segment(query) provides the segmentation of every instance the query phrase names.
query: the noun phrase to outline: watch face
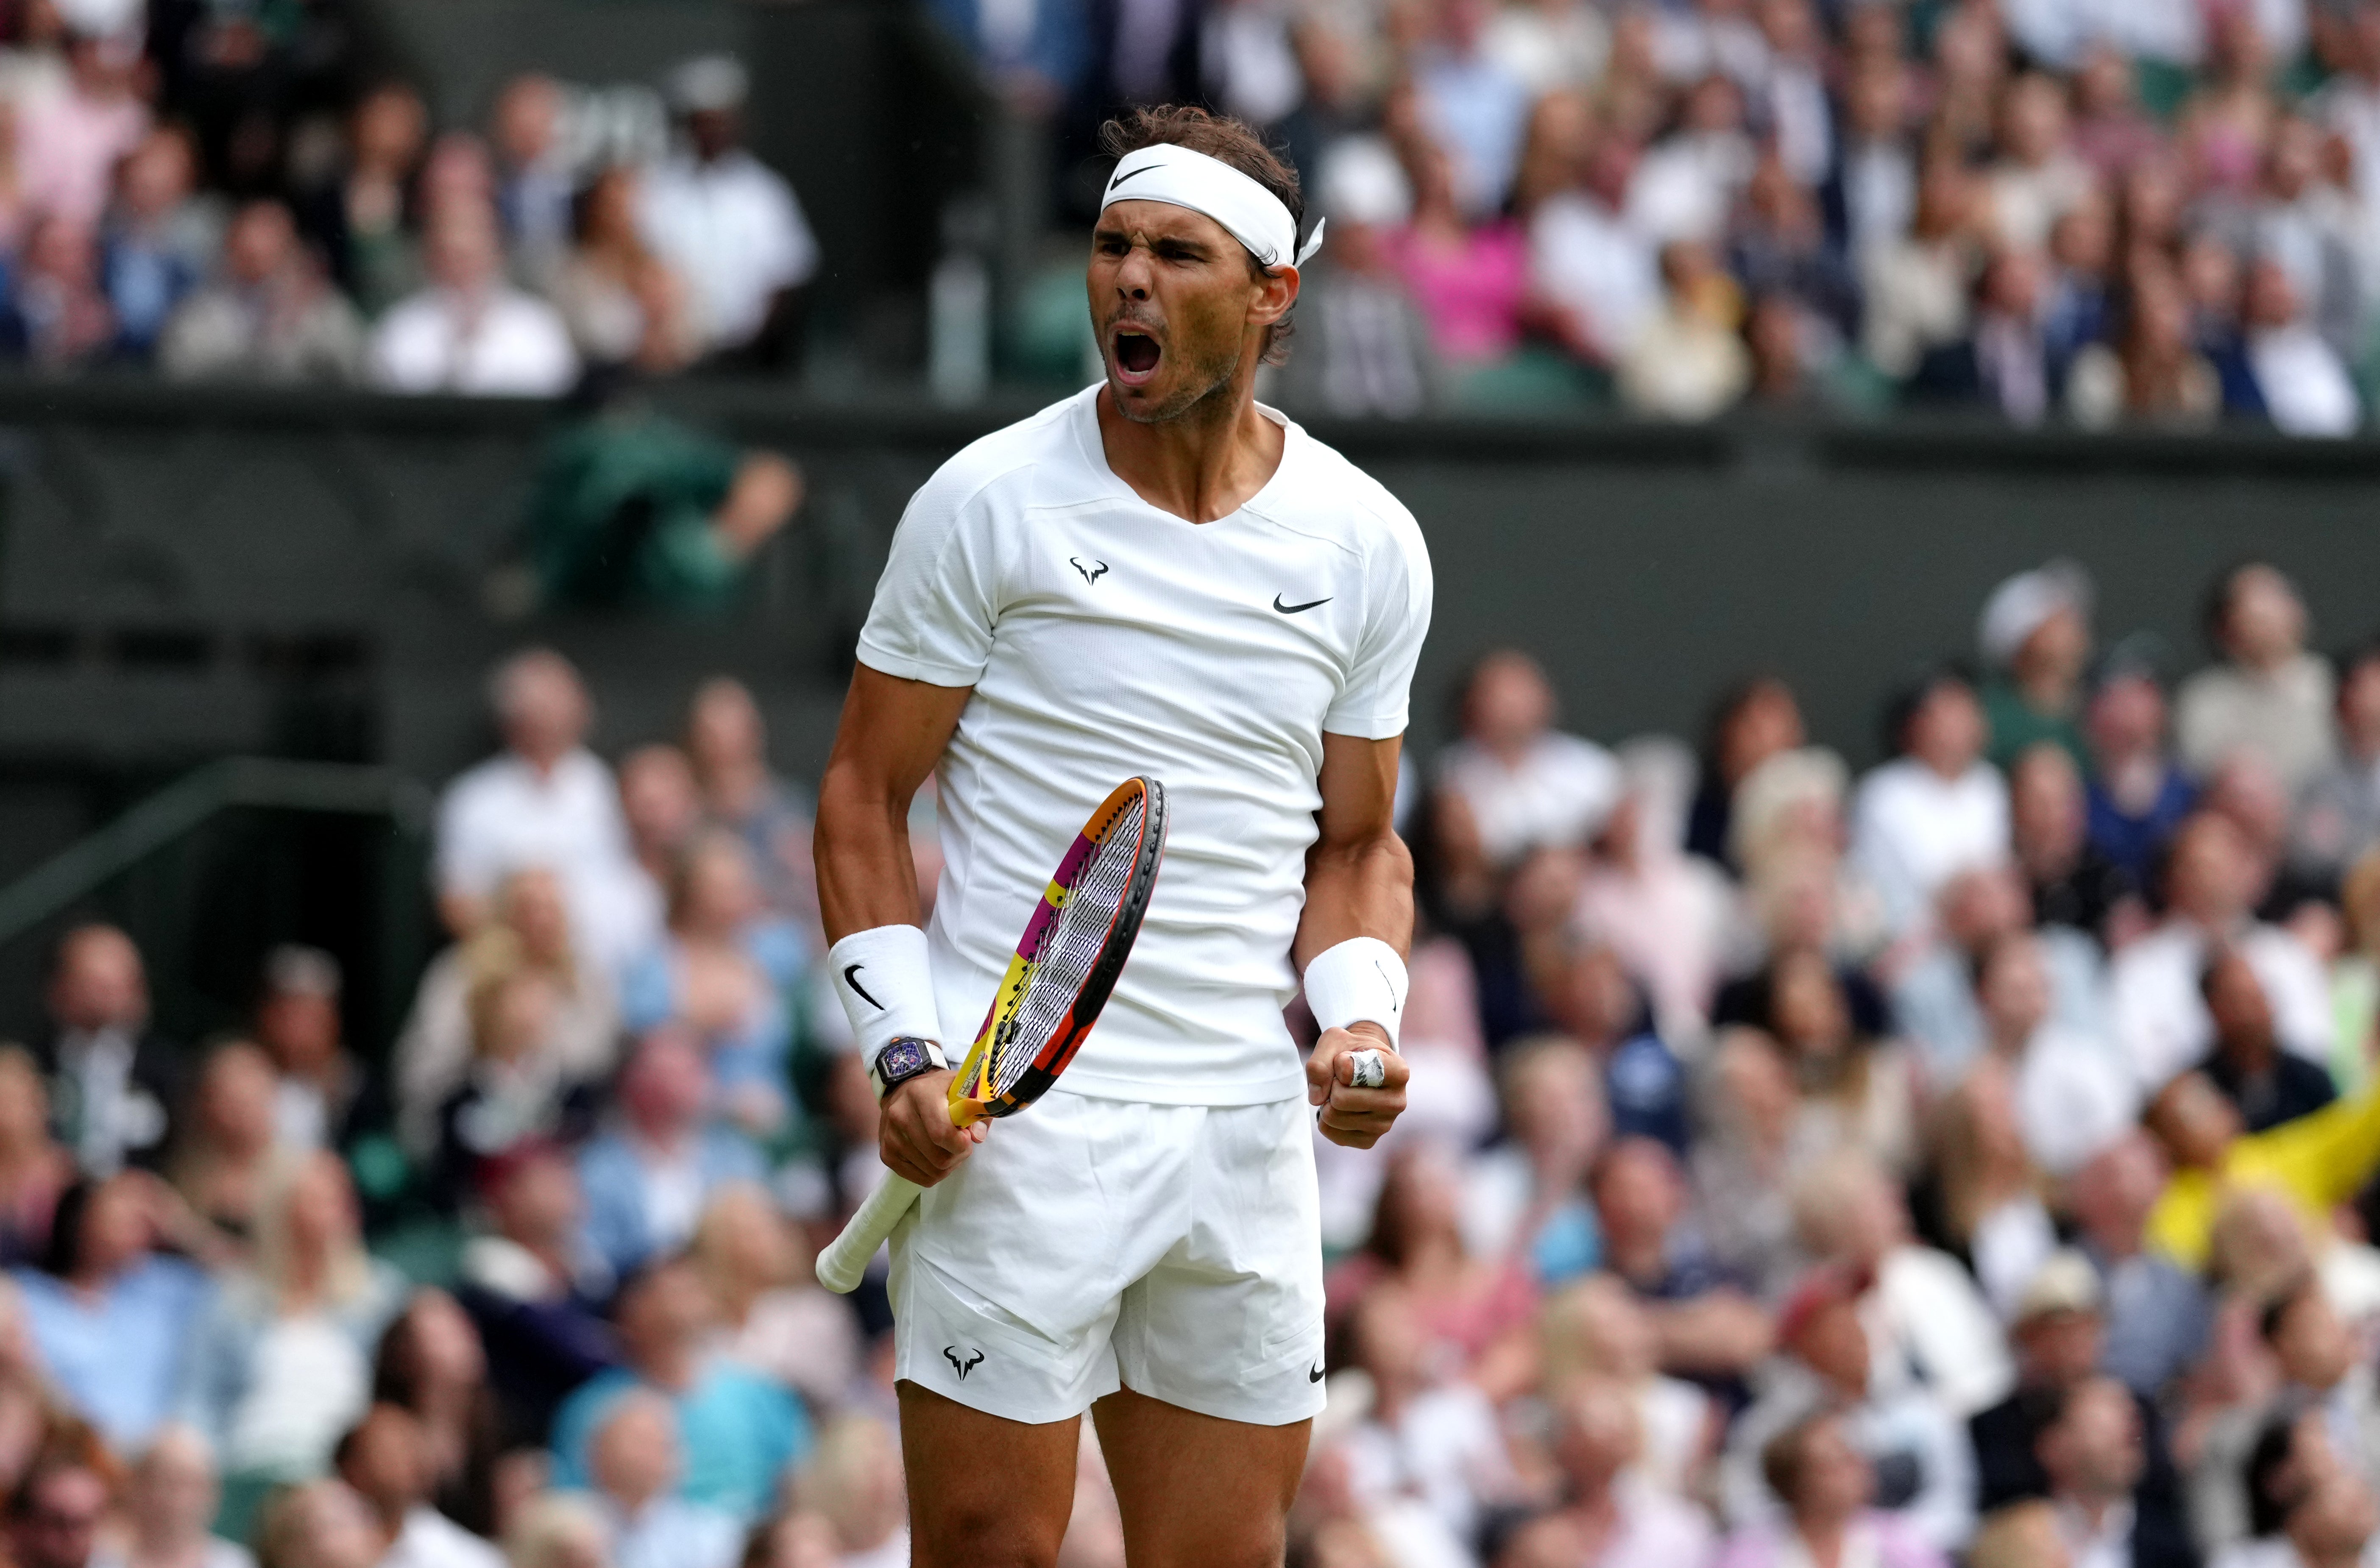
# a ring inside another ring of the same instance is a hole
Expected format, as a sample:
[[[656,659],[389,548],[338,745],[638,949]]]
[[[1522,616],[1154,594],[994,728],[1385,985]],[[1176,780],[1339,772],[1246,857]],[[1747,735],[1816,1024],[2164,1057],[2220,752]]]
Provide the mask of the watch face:
[[[914,1038],[902,1037],[892,1039],[879,1056],[879,1076],[888,1082],[913,1076],[924,1067],[927,1060],[922,1043]]]

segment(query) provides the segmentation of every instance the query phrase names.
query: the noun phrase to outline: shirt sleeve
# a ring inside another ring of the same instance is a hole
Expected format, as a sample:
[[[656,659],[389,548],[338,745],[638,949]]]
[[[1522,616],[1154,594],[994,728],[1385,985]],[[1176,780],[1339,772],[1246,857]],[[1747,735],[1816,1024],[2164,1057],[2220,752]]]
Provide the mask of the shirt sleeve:
[[[900,524],[858,643],[858,661],[880,673],[943,687],[972,687],[980,676],[990,657],[996,615],[995,575],[989,510],[978,487],[947,468],[917,492]]]
[[[1376,550],[1366,568],[1366,620],[1344,688],[1325,715],[1322,728],[1329,733],[1378,741],[1402,735],[1408,725],[1410,687],[1430,622],[1434,597],[1434,579],[1425,542],[1415,521],[1400,506],[1391,523],[1390,539]]]

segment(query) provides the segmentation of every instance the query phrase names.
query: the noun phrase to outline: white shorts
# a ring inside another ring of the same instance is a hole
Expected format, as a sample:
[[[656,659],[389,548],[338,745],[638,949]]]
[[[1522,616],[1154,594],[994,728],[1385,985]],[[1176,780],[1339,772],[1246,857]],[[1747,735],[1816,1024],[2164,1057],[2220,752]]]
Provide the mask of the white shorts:
[[[1033,1424],[1072,1417],[1120,1387],[1215,1417],[1271,1427],[1308,1419],[1322,1410],[1323,1291],[1310,1111],[1302,1099],[1220,1108],[1098,1100],[1060,1089],[1014,1119],[1002,1120],[953,1175],[928,1192],[892,1237],[891,1289],[895,1322],[895,1375],[986,1413]]]

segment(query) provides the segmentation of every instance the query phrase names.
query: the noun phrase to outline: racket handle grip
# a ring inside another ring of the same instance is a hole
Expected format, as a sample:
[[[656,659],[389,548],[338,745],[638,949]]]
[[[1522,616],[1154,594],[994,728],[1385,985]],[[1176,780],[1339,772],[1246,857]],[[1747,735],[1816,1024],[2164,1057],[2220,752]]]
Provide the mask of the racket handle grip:
[[[891,1172],[861,1205],[834,1241],[820,1253],[815,1270],[820,1282],[835,1294],[848,1294],[859,1284],[871,1259],[917,1198],[922,1188],[898,1174]]]

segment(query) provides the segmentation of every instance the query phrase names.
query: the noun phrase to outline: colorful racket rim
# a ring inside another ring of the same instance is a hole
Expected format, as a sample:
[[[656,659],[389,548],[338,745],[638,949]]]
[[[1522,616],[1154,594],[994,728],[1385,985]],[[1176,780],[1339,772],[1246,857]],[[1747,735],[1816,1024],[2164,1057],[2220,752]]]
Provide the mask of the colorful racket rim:
[[[1103,1009],[1141,929],[1163,853],[1167,826],[1166,793],[1157,779],[1136,775],[1117,787],[1094,811],[1049,882],[950,1091],[953,1117],[959,1124],[1014,1113],[1038,1100],[1071,1063]]]

